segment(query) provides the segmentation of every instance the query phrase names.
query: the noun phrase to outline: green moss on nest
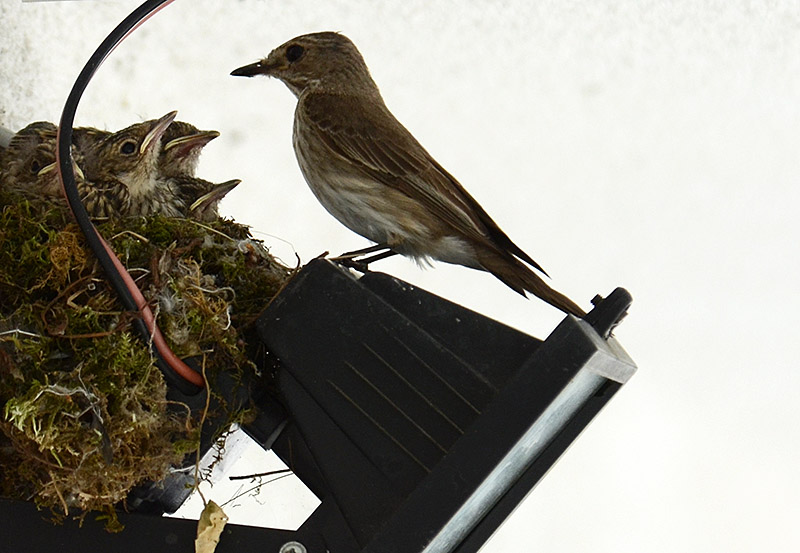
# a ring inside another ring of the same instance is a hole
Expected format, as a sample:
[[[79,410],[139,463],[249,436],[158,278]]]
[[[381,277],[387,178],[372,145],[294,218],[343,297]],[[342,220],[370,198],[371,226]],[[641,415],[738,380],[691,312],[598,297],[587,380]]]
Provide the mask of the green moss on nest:
[[[138,483],[161,480],[197,444],[200,422],[167,402],[165,383],[147,348],[132,331],[132,315],[124,311],[63,205],[30,202],[0,192],[0,465],[0,495],[35,499],[38,504],[60,512],[101,510],[109,513]],[[244,226],[222,219],[209,223],[160,217],[138,218],[100,222],[97,227],[129,270],[152,307],[167,342],[179,357],[201,356],[209,376],[221,371],[240,373],[254,369],[245,351],[254,320],[291,274],[289,269],[276,262]],[[228,420],[243,420],[247,412],[230,410]]]

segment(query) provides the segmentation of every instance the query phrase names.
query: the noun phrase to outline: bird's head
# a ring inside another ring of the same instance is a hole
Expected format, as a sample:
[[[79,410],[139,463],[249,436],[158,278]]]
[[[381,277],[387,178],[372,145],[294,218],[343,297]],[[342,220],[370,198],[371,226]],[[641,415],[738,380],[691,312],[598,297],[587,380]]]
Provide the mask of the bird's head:
[[[0,171],[0,181],[10,189],[38,198],[48,198],[61,197],[62,189],[57,169],[56,156],[56,144],[57,127],[50,122],[34,122],[18,132],[12,139],[4,155],[3,167]],[[73,148],[72,155],[72,167],[77,181],[84,180],[84,175],[79,165],[82,160],[82,155]]]
[[[161,141],[162,145],[159,162],[159,167],[163,174],[170,176],[184,174],[193,175],[196,168],[201,151],[205,145],[220,135],[218,131],[202,131],[187,122],[173,121],[164,134]]]
[[[3,162],[0,168],[0,179],[5,187],[36,194],[42,193],[46,196],[54,196],[60,194],[60,184],[55,169],[57,127],[50,122],[34,122],[22,129],[14,135],[3,155]]]
[[[154,179],[161,148],[161,138],[178,113],[173,111],[158,119],[135,124],[105,137],[96,144],[96,150],[91,156],[87,156],[87,175],[91,180],[97,178],[98,180],[117,179],[133,190],[151,188],[147,184]]]
[[[351,91],[367,92],[377,90],[362,56],[351,40],[342,34],[331,32],[321,32],[299,36],[276,48],[265,58],[259,61],[234,70],[230,75],[250,77],[261,74],[281,79],[298,98],[306,90],[321,90],[326,92]]]
[[[218,205],[223,198],[242,181],[239,179],[234,179],[220,184],[212,184],[207,191],[193,201],[189,208],[189,213],[192,218],[205,222],[210,222],[214,220],[218,217]]]

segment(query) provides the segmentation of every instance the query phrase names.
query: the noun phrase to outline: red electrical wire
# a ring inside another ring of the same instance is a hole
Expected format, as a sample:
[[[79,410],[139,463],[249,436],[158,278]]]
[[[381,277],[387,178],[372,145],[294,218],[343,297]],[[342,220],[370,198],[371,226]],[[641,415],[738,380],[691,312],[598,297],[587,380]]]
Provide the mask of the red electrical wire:
[[[103,244],[126,284],[140,312],[150,334],[154,345],[163,359],[176,374],[195,385],[200,387],[204,386],[204,380],[201,374],[193,370],[180,359],[168,346],[157,324],[153,313],[135,282],[119,259],[104,239],[100,236]]]
[[[80,224],[82,220],[86,222],[100,243],[112,262],[112,268],[103,263],[105,271],[113,270],[116,274],[113,280],[123,283],[130,297],[124,304],[132,300],[141,315],[151,341],[161,359],[174,373],[195,386],[202,387],[205,383],[202,375],[192,369],[185,363],[170,349],[158,327],[153,313],[135,282],[114,252],[89,220],[82,204],[77,207],[82,213],[78,214],[68,192],[63,171],[65,166],[72,171],[71,160],[62,160],[66,156],[72,157],[68,145],[61,144],[62,127],[67,120],[67,134],[71,134],[72,118],[75,112],[68,113],[70,106],[77,108],[77,102],[82,92],[80,85],[85,86],[94,73],[116,47],[135,30],[156,13],[175,0],[163,0],[155,3],[151,0],[141,5],[135,12],[145,10],[136,23],[119,38],[108,47],[106,52],[102,52],[103,44],[88,62],[70,94],[58,129],[57,142],[59,146],[56,150],[57,169],[63,192],[76,219]],[[86,235],[96,255],[101,255],[91,237]],[[70,187],[73,194],[77,194],[73,172]],[[106,40],[104,44],[118,31],[118,26]],[[88,230],[81,224],[85,234]],[[102,54],[98,62],[95,58]],[[62,147],[65,153],[62,157]]]

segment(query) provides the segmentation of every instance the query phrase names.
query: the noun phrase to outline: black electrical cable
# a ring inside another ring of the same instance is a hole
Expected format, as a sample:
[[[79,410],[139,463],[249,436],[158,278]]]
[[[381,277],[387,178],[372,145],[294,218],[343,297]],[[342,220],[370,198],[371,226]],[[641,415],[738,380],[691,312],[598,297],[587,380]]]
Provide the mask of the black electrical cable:
[[[57,143],[57,161],[65,195],[75,218],[89,245],[120,299],[125,309],[140,313],[140,308],[122,273],[90,219],[80,197],[73,172],[71,151],[73,122],[79,101],[88,84],[96,71],[113,49],[152,14],[175,0],[147,0],[126,17],[103,41],[90,58],[76,80],[67,98],[60,121]],[[201,389],[197,382],[202,382],[202,377],[194,378],[193,382],[181,375],[165,360],[164,356],[154,344],[154,338],[144,319],[137,317],[134,322],[135,327],[151,350],[159,367],[171,384],[177,387],[181,392],[189,394],[195,393]],[[159,332],[153,321],[153,333]]]

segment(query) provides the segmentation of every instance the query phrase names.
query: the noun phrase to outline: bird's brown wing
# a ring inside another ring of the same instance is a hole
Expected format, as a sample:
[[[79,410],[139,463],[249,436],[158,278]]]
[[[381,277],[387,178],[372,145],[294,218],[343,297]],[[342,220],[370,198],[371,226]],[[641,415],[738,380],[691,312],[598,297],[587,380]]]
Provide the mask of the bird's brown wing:
[[[363,109],[368,102],[347,102],[347,109],[343,109],[341,97],[331,94],[315,94],[303,97],[298,106],[299,113],[310,132],[315,132],[331,151],[368,177],[402,192],[425,206],[434,215],[451,226],[457,234],[466,236],[486,245],[497,247],[523,260],[544,273],[543,269],[508,237],[477,202],[419,143],[413,136],[388,110],[378,98],[380,109],[376,109],[375,98],[369,103],[371,109]]]

